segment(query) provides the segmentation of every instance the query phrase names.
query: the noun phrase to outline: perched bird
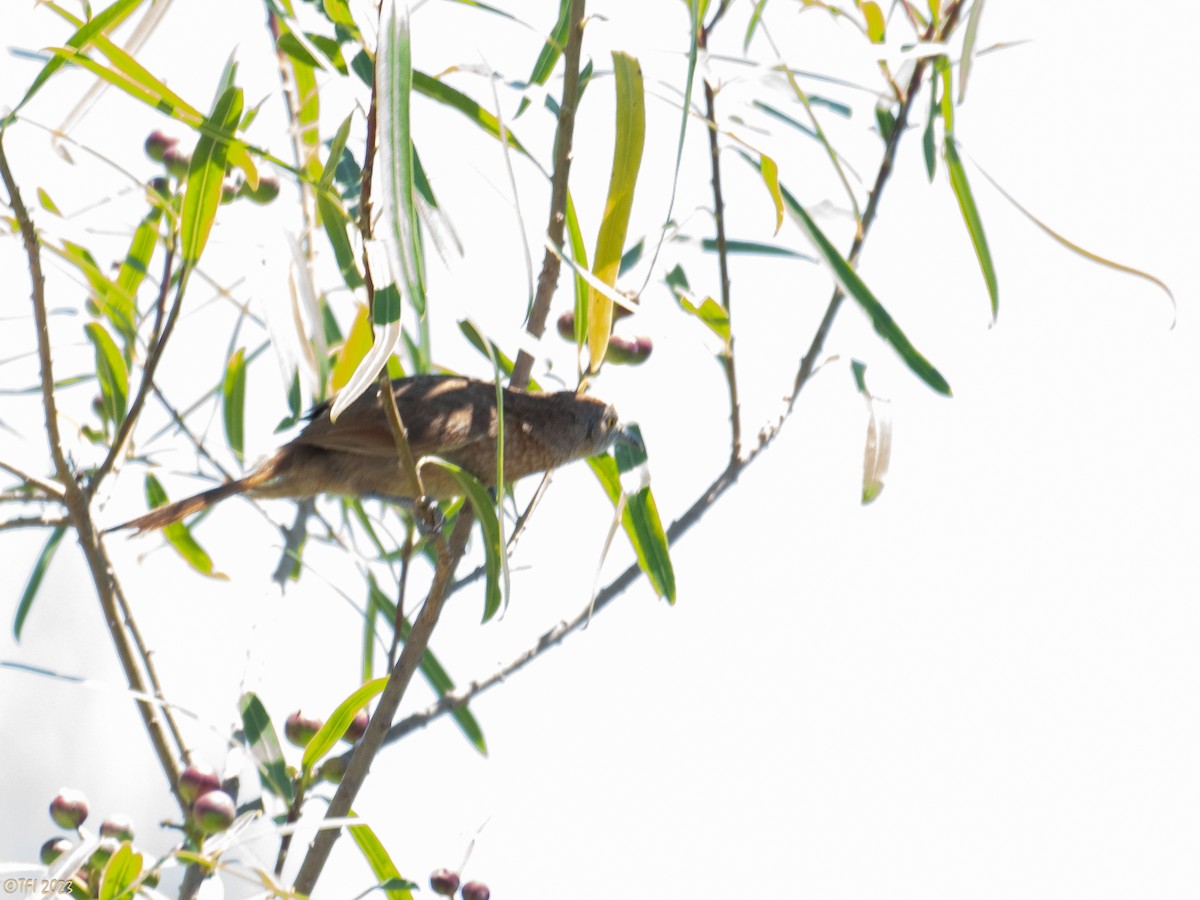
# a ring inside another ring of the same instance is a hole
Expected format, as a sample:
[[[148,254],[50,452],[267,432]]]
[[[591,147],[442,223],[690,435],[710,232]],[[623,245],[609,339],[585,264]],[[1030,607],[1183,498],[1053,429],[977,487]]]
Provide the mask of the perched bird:
[[[322,494],[415,499],[419,491],[409,472],[402,469],[378,386],[369,389],[331,422],[328,402],[315,407],[303,431],[245,477],[161,507],[110,530],[130,528],[142,533],[169,525],[239,493],[258,498],[304,498]],[[393,380],[392,389],[414,459],[434,454],[467,470],[487,486],[496,484],[497,417],[495,384],[458,376],[421,375]],[[569,392],[538,393],[503,389],[504,432],[504,480],[508,482],[606,451],[615,439],[638,443],[637,438],[620,428],[614,408],[597,399]],[[427,465],[420,470],[426,496],[437,500],[461,494],[456,482],[442,469]]]

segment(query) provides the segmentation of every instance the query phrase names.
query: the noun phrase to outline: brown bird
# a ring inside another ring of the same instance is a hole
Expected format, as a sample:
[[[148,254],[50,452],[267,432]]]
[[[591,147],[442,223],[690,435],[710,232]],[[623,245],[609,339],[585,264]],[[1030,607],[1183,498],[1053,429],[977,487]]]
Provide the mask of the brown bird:
[[[415,500],[418,490],[410,474],[399,466],[395,444],[377,385],[355,400],[333,423],[327,402],[316,407],[302,432],[245,477],[161,507],[110,530],[130,528],[142,533],[168,525],[242,492],[255,498],[305,498],[324,493]],[[495,485],[497,436],[496,391],[494,383],[456,376],[420,375],[392,381],[392,389],[414,459],[436,454],[468,471],[486,485]],[[504,481],[509,482],[605,451],[617,439],[638,443],[637,438],[620,428],[614,408],[597,399],[569,392],[531,393],[504,388]],[[427,497],[444,500],[462,494],[456,482],[442,469],[425,465],[420,472]]]

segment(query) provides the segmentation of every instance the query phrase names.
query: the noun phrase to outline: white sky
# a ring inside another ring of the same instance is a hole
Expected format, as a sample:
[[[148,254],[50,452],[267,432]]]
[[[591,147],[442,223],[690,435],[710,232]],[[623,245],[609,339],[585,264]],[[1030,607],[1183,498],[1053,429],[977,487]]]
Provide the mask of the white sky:
[[[1163,277],[1181,302],[1175,331],[1166,297],[1146,283],[1090,265],[1053,245],[969,169],[1000,275],[1000,318],[990,329],[985,291],[944,173],[926,184],[917,133],[907,140],[860,270],[915,344],[949,378],[956,398],[938,399],[906,372],[856,309],[844,308],[827,349],[838,356],[812,383],[773,448],[674,551],[680,602],[670,609],[640,583],[580,634],[474,705],[492,753],[481,760],[447,721],[383,753],[358,804],[405,874],[424,884],[432,868],[457,865],[474,838],[466,876],[488,881],[496,898],[698,897],[727,893],[852,898],[1193,896],[1198,877],[1200,614],[1195,602],[1197,383],[1194,120],[1183,101],[1196,78],[1193,7],[1174,1],[1137,14],[1118,2],[989,3],[979,42],[1031,41],[978,60],[958,128],[966,151],[1038,215],[1083,246]],[[295,707],[323,715],[355,686],[361,626],[355,611],[316,576],[280,598],[269,583],[278,535],[240,500],[217,513],[198,532],[232,581],[199,582],[152,538],[111,547],[172,698],[226,732],[241,689],[257,689],[279,722]],[[0,858],[29,860],[54,830],[43,809],[60,784],[83,789],[96,812],[132,814],[149,851],[170,846],[155,824],[174,811],[127,698],[7,672],[0,673],[6,780]],[[524,266],[500,156],[452,117],[421,102],[416,127],[438,192],[468,250],[465,260],[436,270],[435,358],[485,376],[484,363],[458,340],[450,315],[467,311],[496,336],[512,333],[525,295]],[[644,368],[606,371],[595,389],[643,427],[663,519],[680,514],[725,463],[727,396],[703,335],[653,283],[629,330],[653,336],[657,352]],[[433,646],[459,684],[484,676],[585,603],[608,522],[605,501],[579,465],[561,473],[514,558],[514,600],[504,621],[479,628],[480,595],[455,597]],[[734,318],[748,438],[775,414],[830,291],[820,270],[741,257],[734,266]],[[228,2],[179,5],[139,58],[197,105],[207,105],[220,64],[236,45],[250,103],[274,89],[260,6]],[[65,541],[19,646],[6,637],[0,657],[121,683],[82,564]],[[286,252],[273,211],[286,216],[287,195],[269,212],[232,206],[213,236],[211,271],[257,312],[284,310]],[[456,61],[525,76],[538,38],[476,13],[430,3],[413,20],[417,65],[432,72]],[[682,4],[640,5],[636,29],[623,3],[602,3],[587,40],[599,66],[612,45],[636,53],[656,94],[682,71]],[[44,137],[27,128],[7,141],[28,200],[43,185],[66,212],[104,200],[128,184],[85,156],[73,170],[52,157]],[[778,40],[795,31],[795,64],[869,83],[872,68],[821,14],[776,1],[766,18]],[[888,486],[872,508],[858,506],[865,413],[847,370],[850,356],[867,361],[870,388],[892,400],[896,442]],[[201,290],[166,379],[184,397],[215,381],[225,358],[224,311]],[[585,229],[594,233],[611,154],[609,81],[590,85],[578,143],[576,195]],[[163,121],[110,92],[75,134],[146,178],[141,136]],[[677,116],[662,99],[649,101],[650,134],[634,229],[661,222]],[[269,452],[283,408],[273,361],[252,369],[248,456]],[[23,266],[14,240],[0,245],[9,296],[2,357],[31,347]],[[764,240],[772,230],[766,196],[731,155],[725,157],[739,236]],[[804,203],[841,202],[814,147],[793,143],[780,173]],[[35,406],[5,399],[2,456],[43,471]],[[370,883],[356,849],[343,839],[316,896],[349,899]],[[51,14],[21,6],[3,34],[3,44],[33,50],[65,39]],[[860,173],[871,178],[879,150],[860,107],[850,124],[827,121]],[[11,611],[42,535],[4,533]],[[50,86],[28,115],[53,126],[85,81],[78,74]],[[311,546],[308,562],[361,604],[354,563]],[[13,104],[37,70],[32,62],[0,56],[0,104]],[[140,469],[116,480],[103,522],[141,509]],[[79,221],[125,237],[136,198],[110,202]],[[691,131],[687,171],[701,187],[680,196],[679,219],[704,202],[702,132]],[[529,233],[544,221],[545,188],[519,169]],[[273,99],[252,136],[286,155]],[[173,494],[188,490],[191,457],[164,457]],[[548,118],[531,111],[516,125],[528,145],[546,139]],[[220,741],[199,726],[190,737],[217,764]],[[748,3],[738,3],[724,39],[739,45]],[[61,353],[61,375],[91,356],[80,344]],[[542,348],[567,373],[571,356],[554,336]],[[27,369],[0,367],[3,388],[28,384]],[[715,293],[712,258],[688,272]],[[485,82],[460,76],[454,83],[486,101]],[[820,219],[845,247],[846,218]],[[722,96],[731,105],[755,85],[733,82]],[[619,541],[605,574],[624,567],[629,553]],[[346,112],[330,94],[326,135]],[[553,3],[526,12],[531,22],[552,22]],[[57,269],[61,306],[78,300]],[[405,707],[429,702],[422,684]]]

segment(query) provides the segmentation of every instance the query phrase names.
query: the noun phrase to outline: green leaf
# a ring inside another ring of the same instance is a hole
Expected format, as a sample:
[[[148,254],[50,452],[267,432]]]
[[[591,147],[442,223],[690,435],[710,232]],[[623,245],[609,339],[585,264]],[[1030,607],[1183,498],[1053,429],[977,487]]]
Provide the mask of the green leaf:
[[[571,249],[571,253],[577,269],[574,273],[574,304],[575,342],[578,347],[582,347],[587,334],[589,286],[578,270],[586,269],[588,265],[586,248],[571,194],[568,189],[566,208],[566,229]]]
[[[23,626],[49,566],[67,529],[64,524],[54,528],[31,570],[24,589],[17,605],[13,625],[13,634],[16,641],[20,640]]]
[[[123,841],[104,866],[97,895],[98,900],[132,900],[135,894],[133,887],[141,874],[143,865],[143,855],[134,852],[129,841]]]
[[[94,347],[96,365],[106,419],[118,426],[124,419],[127,407],[128,387],[128,376],[123,356],[106,329],[97,322],[85,324],[85,332]]]
[[[885,41],[886,25],[884,15],[878,4],[869,0],[863,0],[860,5],[865,20],[867,36],[872,43],[879,44]]]
[[[569,23],[572,0],[560,0],[560,7],[557,21],[553,30],[546,40],[527,81],[528,84],[544,85],[553,71],[565,48],[569,30]],[[514,118],[520,117],[529,104],[529,99],[523,97]]]
[[[302,770],[307,773],[311,772],[317,763],[329,753],[343,736],[357,714],[362,709],[376,696],[382,692],[388,683],[389,677],[381,677],[369,681],[358,688],[342,702],[337,707],[314,737],[306,745],[302,759]]]
[[[39,186],[37,193],[40,205],[47,211],[58,217],[62,218],[62,213],[52,199],[47,191]]]
[[[504,548],[496,508],[487,490],[480,481],[464,469],[448,461],[435,456],[427,456],[422,463],[422,467],[432,465],[443,470],[456,481],[473,507],[482,530],[484,541],[486,583],[483,622],[489,621],[501,607],[503,599],[501,589]]]
[[[672,605],[676,599],[675,579],[669,551],[669,545],[648,483],[627,496],[621,522],[635,552],[639,567],[646,575],[657,595],[666,598]],[[618,458],[602,455],[589,458],[588,462],[615,507],[619,504],[622,491],[621,474],[632,470],[645,463],[645,452],[619,444],[615,448]],[[631,430],[641,436],[635,426],[630,426]]]
[[[756,29],[761,19],[767,0],[757,0],[756,4],[749,21],[744,38],[743,45],[743,53],[747,50]]]
[[[598,280],[610,287],[615,285],[624,246],[644,147],[645,131],[645,108],[641,69],[637,60],[625,53],[613,52],[613,58],[616,92],[616,117],[613,162],[605,208],[596,243],[593,270]],[[588,315],[588,342],[591,372],[598,371],[605,355],[612,326],[612,299],[589,286]]]
[[[222,400],[223,423],[228,444],[239,461],[244,461],[244,415],[246,374],[244,348],[239,348],[229,359],[223,381]]]
[[[228,87],[214,105],[212,113],[206,121],[219,135],[202,134],[193,153],[187,177],[181,213],[181,248],[185,264],[192,266],[198,261],[210,235],[220,201],[229,157],[228,140],[233,137],[233,131],[240,118],[244,98],[240,88]]]
[[[398,16],[394,0],[385,0],[381,13],[379,50],[376,62],[376,81],[378,93],[378,153],[375,178],[379,190],[381,219],[377,235],[384,244],[393,279],[406,289],[419,317],[425,313],[424,275],[417,212],[414,196],[414,178],[413,145],[410,120],[411,98],[414,82],[411,54],[411,36],[407,14]],[[375,310],[375,322],[382,325],[399,320],[398,306],[393,317],[391,308],[384,311]]]
[[[174,522],[164,527],[161,532],[169,545],[195,570],[201,574],[220,580],[227,580],[227,576],[217,570],[210,556],[192,536],[190,528],[182,522]],[[144,489],[148,506],[153,509],[163,505],[168,501],[168,496],[156,478],[151,474],[146,474]]]
[[[368,824],[348,826],[348,830],[390,900],[412,900],[411,890],[417,886],[404,879],[401,875],[384,847]]]
[[[928,179],[932,183],[936,169],[936,156],[934,124],[939,112],[937,97],[936,83],[931,81],[929,86],[930,98],[930,109],[922,136],[922,148]]]
[[[468,319],[463,319],[458,321],[459,329],[473,347],[490,360],[494,359],[496,364],[505,376],[511,376],[514,366],[513,360],[504,353],[495,342],[485,339],[476,326]],[[530,378],[527,385],[528,390],[540,391],[541,387],[534,378]]]
[[[958,103],[962,103],[965,96],[968,80],[973,67],[978,26],[984,6],[984,0],[975,0],[969,13],[964,33],[964,39],[960,67]]]
[[[348,216],[341,204],[340,200],[331,190],[321,189],[316,192],[316,202],[321,224],[327,236],[344,283],[352,290],[362,286],[363,281],[347,231],[351,224]]]
[[[256,761],[263,789],[291,803],[294,799],[294,786],[289,776],[279,740],[268,713],[259,698],[252,692],[247,692],[240,697],[239,706],[245,738]]]
[[[80,50],[87,48],[96,36],[114,29],[140,6],[144,0],[117,0],[85,23],[64,10],[53,7],[58,14],[73,24],[77,30],[66,42],[69,48]],[[68,61],[61,55],[56,55],[45,64],[13,111],[0,124],[1,129],[16,118],[16,113],[29,102],[51,76]]]
[[[412,71],[412,89],[463,114],[480,128],[493,137],[500,139],[501,135],[500,123],[496,116],[485,109],[472,99],[449,85],[420,71]],[[526,150],[509,128],[504,128],[509,146],[523,155],[530,156]]]
[[[980,268],[985,280],[990,298],[993,322],[997,319],[998,311],[998,287],[996,274],[980,217],[960,158],[953,137],[948,134],[944,143],[944,153],[952,187],[956,197],[979,262]]]
[[[913,372],[938,393],[950,395],[950,387],[940,372],[915,349],[896,323],[849,264],[838,252],[812,219],[785,187],[780,186],[786,207],[830,270],[838,286],[856,301],[870,318],[877,333],[893,347]],[[753,164],[754,160],[744,157]]]
[[[764,154],[761,158],[760,172],[770,195],[775,208],[775,223],[774,234],[778,234],[784,220],[784,206],[779,187],[778,167],[772,158]]]
[[[134,298],[148,272],[149,264],[158,243],[158,226],[163,211],[157,206],[151,209],[138,225],[114,283],[116,288],[109,296],[110,304],[120,311],[120,315],[110,317],[123,336],[128,350],[136,340],[136,330],[133,322]]]
[[[699,307],[695,306],[684,294],[675,294],[681,307],[687,312],[697,317],[715,334],[727,345],[730,338],[730,321],[727,312],[711,297],[706,297]]]

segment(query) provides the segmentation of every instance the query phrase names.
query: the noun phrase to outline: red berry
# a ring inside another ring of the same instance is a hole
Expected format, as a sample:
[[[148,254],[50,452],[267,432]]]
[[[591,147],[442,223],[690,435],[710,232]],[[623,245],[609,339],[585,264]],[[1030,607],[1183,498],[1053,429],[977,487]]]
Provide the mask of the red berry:
[[[322,727],[324,723],[319,719],[305,717],[299,710],[286,717],[284,728],[285,737],[288,741],[299,748],[305,748]]]

